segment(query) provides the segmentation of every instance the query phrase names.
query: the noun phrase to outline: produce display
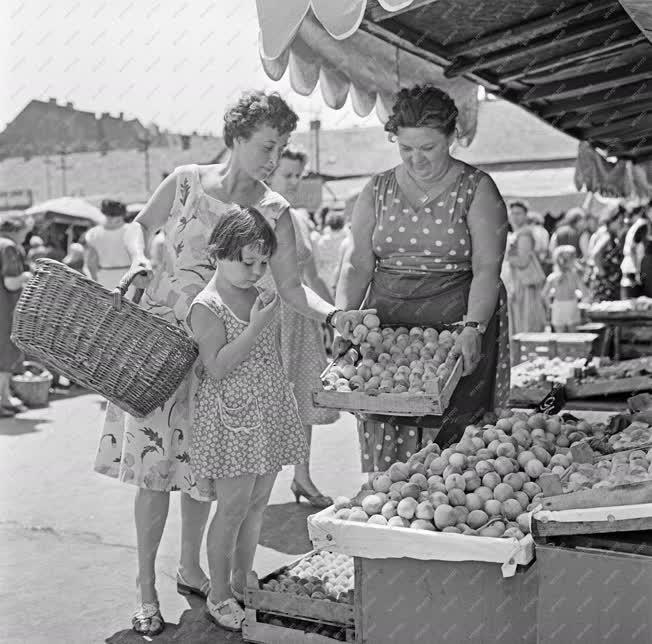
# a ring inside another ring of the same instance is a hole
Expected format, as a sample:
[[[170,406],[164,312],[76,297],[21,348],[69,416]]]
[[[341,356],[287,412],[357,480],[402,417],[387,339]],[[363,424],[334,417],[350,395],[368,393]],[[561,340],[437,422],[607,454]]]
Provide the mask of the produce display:
[[[635,421],[621,432],[613,435],[608,440],[608,444],[615,450],[626,450],[638,447],[644,445],[652,444],[652,428],[647,422]]]
[[[460,442],[442,451],[437,445],[430,445],[406,463],[396,462],[385,472],[377,474],[352,500],[341,496],[335,502],[336,518],[385,526],[483,536],[523,538],[529,530],[529,513],[543,494],[537,480],[544,473],[564,473],[572,463],[569,445],[592,435],[604,433],[604,425],[593,427],[585,421],[565,422],[560,418],[536,414],[503,412],[499,418],[492,414],[486,415],[484,426],[468,426]]]
[[[560,476],[564,493],[594,488],[611,487],[631,483],[652,480],[652,448],[646,452],[642,450],[636,450],[623,454],[614,454],[605,458],[601,458],[597,463],[582,464],[574,463]]]
[[[564,383],[573,377],[577,369],[582,369],[585,365],[585,359],[581,358],[569,358],[563,359],[559,357],[552,358],[538,357],[538,358],[522,363],[512,368],[511,373],[511,384],[512,388],[526,388],[535,386],[545,382],[560,382]]]
[[[604,313],[615,314],[633,312],[643,312],[652,311],[652,299],[644,296],[638,298],[626,300],[606,301],[598,302],[590,304],[586,309],[591,313]]]
[[[353,347],[335,361],[322,378],[323,387],[328,391],[348,392],[357,390],[370,395],[411,393],[428,393],[432,391],[429,385],[436,383],[440,389],[449,379],[460,354],[455,347],[457,332],[445,330],[438,332],[435,328],[401,327],[396,329],[380,327],[380,319],[375,315],[367,315],[353,331]]]
[[[641,376],[652,374],[652,357],[646,357],[631,360],[619,361],[614,362],[607,360],[601,359],[598,364],[592,365],[583,372],[581,377],[583,382],[591,382],[599,380],[616,380]]]
[[[353,558],[346,555],[320,551],[310,555],[282,572],[275,578],[267,581],[260,586],[264,590],[286,593],[323,600],[352,604],[354,599],[354,571]]]

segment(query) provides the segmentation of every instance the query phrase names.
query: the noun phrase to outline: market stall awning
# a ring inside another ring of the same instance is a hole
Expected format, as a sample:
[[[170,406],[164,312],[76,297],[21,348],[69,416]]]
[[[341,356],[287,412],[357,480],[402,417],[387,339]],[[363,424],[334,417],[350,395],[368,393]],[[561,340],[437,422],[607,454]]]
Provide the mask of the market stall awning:
[[[338,106],[345,101],[350,82],[359,113],[373,109],[373,90],[377,87],[382,104],[397,86],[412,83],[409,73],[413,58],[421,61],[426,78],[446,88],[446,82],[470,81],[523,107],[567,133],[615,156],[637,160],[652,158],[652,43],[648,40],[650,1],[642,0],[594,0],[525,0],[330,0],[257,0],[261,27],[261,51],[269,76],[278,79],[289,65],[292,85],[304,94],[313,90],[319,79],[330,105]],[[364,35],[369,36],[363,55],[358,49],[348,50],[344,47]],[[403,55],[413,56],[402,67],[400,62]],[[269,31],[283,21],[287,27]],[[371,51],[370,62],[362,57]]]
[[[339,0],[332,2],[313,0],[289,0],[280,4],[277,0],[257,0],[261,30],[259,42],[261,60],[268,77],[278,81],[288,69],[293,90],[302,95],[310,95],[319,83],[324,102],[333,109],[341,109],[350,94],[354,110],[361,116],[367,116],[375,107],[381,120],[385,120],[390,110],[394,95],[401,87],[419,82],[431,82],[451,94],[459,110],[458,129],[462,145],[469,143],[474,136],[477,116],[477,84],[464,78],[450,79],[445,77],[441,68],[430,60],[406,51],[358,29],[366,4],[366,0]],[[391,1],[383,0],[384,5],[398,9],[412,4],[413,0]]]
[[[35,205],[26,210],[24,214],[30,216],[46,215],[50,213],[58,215],[62,215],[74,219],[82,219],[97,224],[102,224],[106,219],[100,210],[83,199],[72,197],[62,197],[45,201]]]

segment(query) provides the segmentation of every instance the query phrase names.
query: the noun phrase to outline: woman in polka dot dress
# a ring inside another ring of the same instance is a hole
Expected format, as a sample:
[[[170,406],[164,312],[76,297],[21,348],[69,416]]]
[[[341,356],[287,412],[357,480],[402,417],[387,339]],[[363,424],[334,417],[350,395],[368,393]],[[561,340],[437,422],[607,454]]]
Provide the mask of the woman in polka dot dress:
[[[236,600],[243,595],[247,572],[251,570],[264,512],[276,477],[282,466],[306,462],[308,452],[303,429],[289,380],[280,360],[280,312],[278,296],[254,285],[264,274],[269,258],[276,250],[276,238],[270,225],[257,209],[234,206],[225,213],[215,226],[209,242],[209,257],[216,265],[215,275],[194,300],[188,312],[188,323],[198,344],[200,354],[197,392],[194,401],[193,428],[190,451],[191,467],[202,497],[218,499],[217,508],[207,535],[207,550],[211,581],[207,609],[212,619],[227,629],[239,630],[245,615]]]
[[[336,304],[339,308],[375,307],[383,324],[400,324],[408,327],[448,324],[464,325],[456,341],[464,361],[464,373],[444,417],[423,417],[407,423],[388,416],[369,416],[359,423],[363,471],[385,470],[391,462],[409,457],[422,444],[435,438],[442,446],[456,441],[466,426],[489,411],[506,404],[509,387],[509,349],[506,298],[500,275],[507,234],[507,218],[504,202],[489,175],[450,156],[449,150],[454,136],[457,110],[450,96],[429,85],[400,90],[385,129],[397,139],[403,164],[373,177],[360,194],[352,219],[352,242],[337,289]]]

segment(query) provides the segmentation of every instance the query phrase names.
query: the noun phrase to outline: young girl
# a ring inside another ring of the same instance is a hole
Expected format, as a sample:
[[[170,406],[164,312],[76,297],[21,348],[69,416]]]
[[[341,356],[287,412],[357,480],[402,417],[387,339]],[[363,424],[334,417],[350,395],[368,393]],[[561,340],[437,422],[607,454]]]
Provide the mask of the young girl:
[[[194,300],[188,312],[188,321],[200,350],[199,382],[196,395],[190,456],[195,478],[203,496],[217,499],[217,509],[206,537],[211,583],[207,604],[208,613],[217,624],[230,630],[241,630],[244,613],[234,597],[242,599],[247,573],[252,567],[264,512],[277,474],[283,465],[305,463],[309,457],[304,433],[290,384],[279,358],[279,301],[276,295],[255,286],[265,272],[269,258],[276,248],[276,237],[271,227],[257,209],[234,206],[222,216],[211,234],[208,251],[217,269],[210,282]]]
[[[579,324],[581,319],[579,302],[589,298],[589,290],[582,280],[578,266],[576,249],[568,244],[556,248],[553,252],[553,261],[554,267],[553,271],[546,280],[543,291],[543,297],[551,311],[551,324],[555,332],[573,332]]]

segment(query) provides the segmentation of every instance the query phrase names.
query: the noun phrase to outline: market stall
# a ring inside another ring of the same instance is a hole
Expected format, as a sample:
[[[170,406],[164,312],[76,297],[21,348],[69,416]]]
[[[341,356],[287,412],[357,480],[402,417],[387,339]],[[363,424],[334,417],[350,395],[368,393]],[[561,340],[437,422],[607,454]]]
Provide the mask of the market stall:
[[[547,498],[607,487],[637,502],[637,517],[631,517],[632,507],[612,506],[615,520],[646,520],[652,513],[652,498],[634,496],[652,476],[652,452],[643,450],[643,420],[624,413],[616,422],[604,417],[594,422],[590,414],[568,415],[550,395],[536,413],[497,410],[466,430],[460,442],[443,450],[433,444],[378,473],[352,498],[338,498],[334,505],[309,519],[309,532],[316,548],[354,558],[353,624],[334,609],[326,623],[340,623],[340,630],[314,634],[315,641],[397,642],[478,642],[551,640],[555,606],[547,604],[555,581],[550,558],[534,561],[533,519]],[[381,119],[386,118],[390,95],[403,85],[428,80],[451,93],[459,107],[461,144],[473,140],[475,83],[517,104],[606,154],[643,160],[652,154],[652,145],[640,141],[652,128],[646,109],[652,104],[650,42],[617,0],[579,1],[560,9],[556,0],[465,2],[453,0],[290,0],[280,12],[276,2],[258,0],[261,60],[270,78],[279,79],[289,67],[291,84],[299,94],[309,95],[319,82],[326,104],[340,109],[350,95],[355,112],[364,116],[376,108]],[[418,415],[430,403],[430,414],[445,409],[456,361],[443,351],[438,358],[426,357],[427,367],[407,371],[383,382],[384,365],[366,355],[348,355],[349,364],[332,364],[314,400],[322,405],[377,414]],[[351,603],[351,596],[343,583],[347,564],[327,563],[317,569],[308,562],[304,570],[279,572],[278,580],[251,580],[246,595],[248,615],[243,634],[252,641],[278,641],[279,632],[254,631],[260,620],[275,619],[285,641],[311,641],[306,622],[321,623],[313,602]],[[573,639],[578,642],[603,642],[649,641],[652,593],[644,580],[635,630],[605,628],[605,618]],[[636,442],[623,461],[613,457],[609,468],[596,468],[597,481],[574,457],[574,444],[609,444],[609,448]],[[274,598],[264,611],[254,598],[258,591],[277,592],[302,598],[302,606]],[[591,608],[615,619],[612,606],[596,603]],[[638,640],[626,639],[634,631],[645,634]],[[554,484],[544,492],[546,479]],[[596,552],[602,563],[609,557]],[[541,593],[542,577],[548,594]]]

